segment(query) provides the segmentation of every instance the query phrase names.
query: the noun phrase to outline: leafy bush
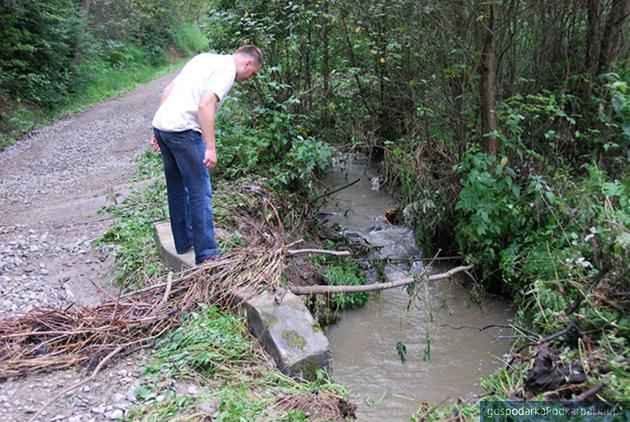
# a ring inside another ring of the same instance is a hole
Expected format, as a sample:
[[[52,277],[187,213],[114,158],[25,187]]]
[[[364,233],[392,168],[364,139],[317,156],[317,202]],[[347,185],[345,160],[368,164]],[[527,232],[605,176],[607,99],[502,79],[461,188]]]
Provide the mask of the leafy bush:
[[[464,157],[463,162],[457,166],[457,170],[466,174],[455,209],[459,211],[456,230],[458,243],[461,250],[466,252],[470,262],[478,266],[484,277],[488,277],[497,266],[503,250],[518,248],[513,242],[523,234],[528,232],[533,228],[534,214],[532,207],[522,195],[522,190],[515,171],[507,166],[507,158],[499,160],[480,151],[478,147],[473,147]]]
[[[221,163],[220,175],[228,179],[241,176],[248,173],[255,173],[267,178],[273,187],[308,193],[314,190],[314,175],[328,169],[334,151],[332,147],[309,136],[304,116],[294,112],[292,108],[299,102],[294,96],[281,101],[279,91],[283,88],[273,80],[273,74],[279,70],[271,68],[263,70],[262,74],[256,76],[260,85],[258,96],[248,93],[237,94],[230,104],[222,109],[216,131],[218,150]],[[250,109],[250,103],[256,104]]]
[[[197,25],[187,23],[176,28],[173,34],[174,45],[178,50],[188,56],[202,51],[208,48],[209,41]]]
[[[79,34],[84,25],[75,3],[69,0],[56,0],[44,2],[30,1],[4,3],[0,10],[0,92],[18,101],[22,99],[48,107],[60,102],[64,97],[70,82],[78,45]]]
[[[365,274],[352,257],[325,255],[312,255],[309,260],[320,267],[318,271],[327,285],[336,286],[356,286],[366,284]],[[364,306],[370,298],[370,292],[358,292],[354,293],[335,293],[331,295],[327,306],[334,311],[346,309],[358,308]],[[326,248],[332,250],[336,249],[336,244],[331,241],[326,241]]]

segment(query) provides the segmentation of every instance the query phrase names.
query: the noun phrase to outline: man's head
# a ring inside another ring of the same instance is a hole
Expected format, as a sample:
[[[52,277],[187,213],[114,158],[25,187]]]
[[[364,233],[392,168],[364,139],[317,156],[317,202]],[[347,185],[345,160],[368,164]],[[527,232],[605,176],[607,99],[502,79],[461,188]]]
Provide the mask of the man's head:
[[[246,45],[239,48],[233,55],[236,67],[236,75],[235,82],[241,82],[247,80],[262,68],[263,62],[262,52],[254,45]]]

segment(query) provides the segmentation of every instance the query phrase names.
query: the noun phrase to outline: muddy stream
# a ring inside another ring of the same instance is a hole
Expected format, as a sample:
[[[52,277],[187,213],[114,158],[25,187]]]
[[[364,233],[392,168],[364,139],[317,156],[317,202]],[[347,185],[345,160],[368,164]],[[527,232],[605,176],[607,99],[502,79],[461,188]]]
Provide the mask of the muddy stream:
[[[359,421],[408,421],[422,403],[437,404],[455,401],[459,398],[482,392],[479,383],[480,378],[491,374],[501,366],[501,357],[508,351],[509,341],[492,339],[490,335],[470,328],[453,328],[462,326],[481,327],[491,324],[510,324],[513,312],[508,303],[494,298],[485,298],[480,306],[471,302],[469,295],[460,285],[471,287],[462,276],[452,281],[446,280],[421,286],[415,299],[410,302],[410,296],[403,287],[376,293],[364,308],[342,312],[340,321],[326,328],[333,360],[333,379],[348,387],[352,399],[359,405],[357,415]],[[361,157],[344,155],[335,160],[335,166],[326,179],[327,186],[332,190],[360,178],[359,182],[332,195],[320,215],[329,224],[337,224],[349,237],[379,247],[377,256],[389,258],[393,263],[384,268],[390,282],[423,270],[428,261],[415,246],[412,228],[390,224],[384,216],[386,210],[395,205],[390,196],[381,189],[375,191],[376,183],[371,180],[378,175]],[[429,274],[443,272],[456,265],[442,262],[425,269]],[[405,363],[401,362],[397,347],[398,342],[406,346]],[[369,283],[377,280],[376,271],[367,270]],[[495,328],[489,331],[494,335],[508,335],[508,331]]]

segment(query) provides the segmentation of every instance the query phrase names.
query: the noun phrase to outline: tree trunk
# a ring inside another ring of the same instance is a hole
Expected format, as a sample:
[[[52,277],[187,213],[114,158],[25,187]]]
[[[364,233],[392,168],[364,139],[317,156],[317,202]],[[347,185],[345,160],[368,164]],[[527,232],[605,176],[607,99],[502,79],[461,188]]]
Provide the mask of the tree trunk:
[[[490,3],[483,5],[484,19],[480,20],[481,58],[481,82],[480,107],[482,134],[485,137],[482,143],[484,151],[488,154],[496,154],[498,147],[498,141],[496,136],[488,135],[487,134],[496,130],[497,126],[496,121],[496,36],[494,32],[495,28],[495,6]]]
[[[625,46],[627,29],[630,18],[630,0],[613,0],[608,16],[602,39],[599,64],[598,70],[598,74],[610,71],[615,63],[618,59]]]
[[[463,103],[464,91],[464,77],[460,72],[458,75],[449,79],[449,83],[453,100],[455,119],[453,122],[453,128],[457,144],[464,146],[465,144],[465,132]],[[457,0],[453,2],[453,10],[455,18],[455,28],[454,26],[455,36],[459,41],[463,43],[464,37],[464,0]]]
[[[596,75],[600,53],[601,38],[600,29],[601,7],[601,0],[587,0],[587,44],[585,60],[585,70],[588,75],[591,81]]]
[[[330,26],[329,9],[328,0],[324,0],[323,7],[323,13],[324,17],[323,22],[323,55],[322,59],[323,63],[322,71],[323,75],[323,93],[325,98],[327,98],[330,90],[330,61],[329,42]]]

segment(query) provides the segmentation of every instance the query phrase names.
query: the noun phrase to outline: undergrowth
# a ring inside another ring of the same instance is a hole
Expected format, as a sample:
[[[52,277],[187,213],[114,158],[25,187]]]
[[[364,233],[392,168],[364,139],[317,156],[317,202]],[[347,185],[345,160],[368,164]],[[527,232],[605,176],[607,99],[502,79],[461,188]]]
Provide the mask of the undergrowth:
[[[364,272],[359,266],[354,258],[350,256],[338,256],[321,254],[323,255],[314,255],[310,257],[311,262],[317,265],[319,273],[325,284],[333,286],[356,286],[366,284],[366,280]],[[355,293],[334,293],[329,296],[327,306],[334,312],[346,309],[359,308],[364,306],[370,298],[370,292],[359,292]],[[327,241],[325,245],[327,249],[332,250],[336,249],[335,244],[331,241]]]

